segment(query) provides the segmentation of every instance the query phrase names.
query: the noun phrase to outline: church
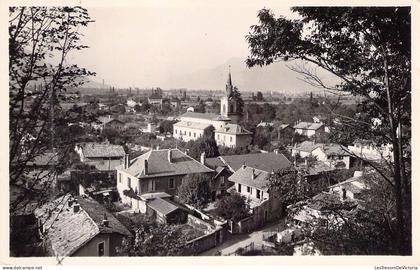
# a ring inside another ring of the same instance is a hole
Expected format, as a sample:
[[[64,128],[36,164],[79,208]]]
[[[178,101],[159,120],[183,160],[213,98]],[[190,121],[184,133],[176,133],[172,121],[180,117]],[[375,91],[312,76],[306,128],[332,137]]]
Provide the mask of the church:
[[[215,128],[214,135],[217,144],[221,146],[232,147],[243,147],[249,145],[252,139],[252,132],[249,131],[240,126],[238,123],[242,117],[242,110],[243,102],[238,93],[238,89],[232,85],[231,73],[229,70],[225,93],[221,100],[220,114],[188,112],[180,116],[180,122],[174,123],[173,136],[174,138],[186,141],[195,140],[203,136],[205,127],[206,128],[211,125]]]

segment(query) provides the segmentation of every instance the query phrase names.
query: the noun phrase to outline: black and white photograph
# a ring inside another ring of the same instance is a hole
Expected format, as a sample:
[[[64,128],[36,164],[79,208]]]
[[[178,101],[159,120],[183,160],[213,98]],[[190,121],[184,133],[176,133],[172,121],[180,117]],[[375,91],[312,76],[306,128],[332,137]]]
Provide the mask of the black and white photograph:
[[[280,1],[244,3],[238,2],[185,1],[187,5],[177,5],[177,1],[143,5],[141,1],[123,5],[94,5],[75,0],[70,4],[23,5],[10,2],[1,8],[8,9],[7,30],[2,37],[8,52],[8,96],[8,112],[4,111],[4,167],[8,170],[9,184],[2,186],[9,205],[3,204],[8,242],[2,241],[11,259],[53,257],[63,264],[72,257],[119,257],[123,258],[182,257],[216,261],[221,257],[253,256],[257,258],[296,258],[344,256],[397,256],[402,259],[414,257],[414,189],[412,185],[412,42],[414,20],[412,4],[336,6],[284,3]]]

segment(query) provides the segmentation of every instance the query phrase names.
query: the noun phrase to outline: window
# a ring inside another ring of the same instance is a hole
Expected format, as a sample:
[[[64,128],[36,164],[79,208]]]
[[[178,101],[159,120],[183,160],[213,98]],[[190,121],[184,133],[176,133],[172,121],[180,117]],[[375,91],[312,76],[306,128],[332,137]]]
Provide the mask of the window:
[[[191,132],[189,132],[189,136],[191,137]]]
[[[127,181],[128,188],[131,188],[131,178],[129,177],[128,176]]]
[[[217,137],[219,141],[220,139],[220,135],[218,133]]]
[[[248,186],[247,187],[247,192],[251,194],[252,194],[252,188]]]
[[[177,134],[177,129],[175,129],[175,134]]]
[[[260,190],[257,189],[256,197],[259,199],[261,198]]]
[[[119,183],[121,183],[121,173],[118,174]]]
[[[105,247],[105,242],[101,242],[100,244],[99,242],[97,246],[98,250],[98,256],[104,256],[105,250],[104,251]]]
[[[172,178],[169,179],[168,188],[170,189],[174,189],[175,187],[175,180]]]
[[[238,192],[241,193],[241,184],[238,184]]]
[[[232,142],[233,136],[230,136],[230,142]]]
[[[196,138],[196,133],[194,131],[194,138]]]
[[[220,181],[220,185],[223,186],[225,185],[225,176],[221,176]]]

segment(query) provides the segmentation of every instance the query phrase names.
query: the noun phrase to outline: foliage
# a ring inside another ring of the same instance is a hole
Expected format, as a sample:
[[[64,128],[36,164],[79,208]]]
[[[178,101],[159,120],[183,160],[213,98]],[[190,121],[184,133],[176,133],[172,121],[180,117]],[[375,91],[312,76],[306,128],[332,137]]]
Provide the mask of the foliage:
[[[199,209],[205,208],[210,200],[211,196],[210,183],[211,177],[205,174],[189,174],[183,178],[182,184],[178,188],[177,192],[179,197],[180,202],[191,205]]]
[[[178,256],[183,254],[184,247],[186,243],[186,239],[182,232],[177,229],[176,225],[170,225],[158,223],[151,221],[143,220],[143,222],[134,226],[135,238],[127,238],[123,240],[122,246],[117,248],[117,252],[118,256]]]
[[[160,133],[166,134],[168,132],[172,134],[173,132],[173,124],[177,122],[176,121],[164,120],[161,122],[160,123],[158,129]]]
[[[351,141],[358,139],[372,139],[379,143],[390,143],[393,149],[393,162],[387,162],[387,167],[368,162],[382,177],[383,182],[390,185],[394,194],[397,229],[389,237],[394,240],[398,254],[411,254],[411,182],[409,169],[411,161],[409,157],[403,155],[403,150],[409,145],[411,136],[411,38],[410,34],[411,22],[410,7],[296,7],[291,10],[297,12],[301,19],[289,20],[283,17],[275,18],[269,9],[261,9],[258,15],[259,24],[251,27],[251,32],[247,37],[251,54],[246,61],[249,66],[267,65],[279,60],[302,60],[309,64],[293,67],[308,83],[335,92],[339,95],[349,94],[363,97],[358,109],[361,113],[351,117],[342,117],[334,110],[334,106],[329,106],[330,113],[340,118],[340,124],[334,125],[333,131],[340,140]],[[340,78],[340,83],[332,86],[325,83],[316,73],[315,66],[323,69]],[[378,119],[381,123],[373,125],[372,118]],[[409,132],[403,133],[404,128]]]
[[[224,196],[217,200],[216,205],[215,214],[227,220],[232,220],[236,222],[248,216],[249,216],[249,207],[246,202],[246,198],[237,192],[234,192],[229,195]]]
[[[9,154],[9,184],[18,185],[27,171],[27,164],[36,158],[53,149],[60,152],[58,163],[62,163],[68,153],[73,150],[74,137],[66,136],[60,137],[68,123],[79,122],[83,116],[83,112],[68,114],[60,107],[60,96],[68,89],[82,85],[86,76],[95,74],[70,62],[67,58],[68,54],[87,48],[80,43],[81,34],[80,30],[92,22],[86,9],[79,7],[9,7]],[[12,202],[10,206],[12,213],[17,205],[26,199],[24,195],[18,198],[17,203]],[[51,179],[39,178],[33,181],[49,183]],[[50,194],[50,185],[44,185],[44,194]],[[57,127],[62,130],[57,132]],[[54,174],[54,168],[50,173]]]
[[[207,158],[219,156],[219,153],[217,144],[214,138],[214,127],[212,126],[208,126],[210,127],[205,128],[203,132],[203,136],[194,141],[192,140],[186,143],[185,149],[189,149],[189,155],[194,158],[198,160],[203,152]]]

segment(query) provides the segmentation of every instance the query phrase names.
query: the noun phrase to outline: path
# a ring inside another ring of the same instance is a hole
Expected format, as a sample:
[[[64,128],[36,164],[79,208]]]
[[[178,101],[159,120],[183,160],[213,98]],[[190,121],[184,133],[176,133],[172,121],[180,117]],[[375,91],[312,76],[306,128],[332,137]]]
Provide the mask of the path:
[[[269,224],[264,227],[257,230],[249,234],[240,234],[232,235],[228,233],[224,242],[220,245],[216,247],[206,251],[200,254],[200,256],[214,256],[217,252],[221,252],[221,255],[224,255],[235,252],[238,248],[247,246],[252,242],[257,244],[262,242],[264,232],[268,232],[280,230],[280,231],[285,228],[284,219],[282,219]]]

